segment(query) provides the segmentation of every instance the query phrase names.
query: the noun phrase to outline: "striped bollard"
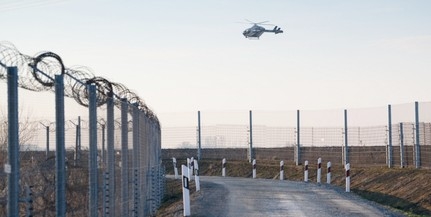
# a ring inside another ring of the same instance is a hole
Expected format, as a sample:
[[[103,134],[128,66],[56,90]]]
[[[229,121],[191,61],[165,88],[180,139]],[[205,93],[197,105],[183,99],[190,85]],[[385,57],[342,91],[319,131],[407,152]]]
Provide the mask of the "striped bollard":
[[[305,165],[304,174],[304,181],[307,182],[308,182],[308,161],[306,160],[304,164]]]
[[[194,160],[194,167],[195,173],[194,171],[195,177],[195,181],[196,191],[200,191],[200,185],[199,174],[199,170],[198,161],[196,160]]]
[[[346,192],[350,192],[350,163],[348,163],[345,165],[346,175]]]
[[[189,184],[189,180],[188,173],[189,175],[189,170],[188,166],[182,165],[182,181],[183,189],[182,187],[183,193],[183,212],[184,216],[190,216],[190,197]]]
[[[280,161],[280,180],[284,180],[284,161]]]
[[[331,184],[331,162],[327,162],[327,184]]]
[[[178,179],[178,173],[177,162],[175,157],[173,157],[173,163],[174,171],[175,179]]]
[[[189,175],[191,181],[192,180],[194,179],[193,173],[194,175],[194,157],[191,157],[190,160],[190,177]]]
[[[253,166],[253,179],[257,178],[256,177],[256,161],[257,160],[253,159],[253,164],[252,162]]]
[[[317,169],[318,167],[317,172],[317,183],[321,184],[319,183],[321,183],[321,169],[322,159],[320,158],[318,158]]]
[[[225,177],[226,175],[226,160],[227,159],[223,158],[222,163],[222,176]]]
[[[191,177],[191,170],[190,172],[191,168],[191,165],[190,158],[187,158],[187,165],[186,166],[188,170],[187,173],[187,177]]]

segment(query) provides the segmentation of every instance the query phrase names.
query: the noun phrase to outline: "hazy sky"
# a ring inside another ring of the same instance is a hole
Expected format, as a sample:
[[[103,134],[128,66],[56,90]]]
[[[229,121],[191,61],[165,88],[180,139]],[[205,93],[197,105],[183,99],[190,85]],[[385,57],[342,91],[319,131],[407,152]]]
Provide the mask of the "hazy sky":
[[[58,1],[52,0],[1,0],[0,5],[0,41],[10,41],[24,54],[33,55],[41,51],[51,51],[60,55],[67,67],[80,65],[92,68],[97,75],[125,85],[136,93],[157,113],[180,111],[215,110],[284,110],[370,107],[418,101],[431,101],[431,0],[359,0],[353,1],[337,0],[317,1],[295,0],[240,1],[216,0],[151,1],[75,0]],[[241,32],[252,25],[241,23],[245,18],[256,22],[267,21],[282,28],[283,34],[264,33],[259,40],[245,39]]]

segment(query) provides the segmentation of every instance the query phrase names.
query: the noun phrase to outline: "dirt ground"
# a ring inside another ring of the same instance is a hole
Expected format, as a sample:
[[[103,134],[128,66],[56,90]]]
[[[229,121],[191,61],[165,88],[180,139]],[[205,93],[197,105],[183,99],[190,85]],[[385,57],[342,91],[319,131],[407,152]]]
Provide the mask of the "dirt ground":
[[[352,166],[350,174],[351,178],[351,191],[367,199],[404,211],[410,216],[431,216],[431,174],[429,169],[398,168],[376,167],[356,167]],[[156,216],[182,216],[182,205],[181,182],[174,180],[168,180],[165,193],[165,199]],[[275,160],[265,160],[257,163],[257,178],[279,179],[279,161]],[[236,177],[252,177],[252,165],[247,161],[232,161],[227,163],[226,168],[226,175]],[[221,160],[202,160],[199,162],[200,174],[207,176],[221,176],[222,172]],[[297,166],[292,163],[285,163],[284,169],[285,179],[296,181],[303,181],[303,165]],[[331,168],[332,178],[332,184],[345,188],[345,170],[340,166],[334,166]],[[309,165],[309,182],[316,182],[317,165]],[[174,174],[171,160],[163,161],[167,174]],[[322,167],[322,182],[326,182],[326,167]],[[185,160],[178,160],[177,165],[186,164]],[[192,191],[192,197],[196,195]]]

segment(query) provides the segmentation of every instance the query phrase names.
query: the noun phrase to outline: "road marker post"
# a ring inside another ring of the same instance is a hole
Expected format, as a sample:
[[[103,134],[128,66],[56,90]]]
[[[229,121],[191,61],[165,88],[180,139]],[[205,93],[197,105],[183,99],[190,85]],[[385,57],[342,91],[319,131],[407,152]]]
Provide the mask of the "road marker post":
[[[280,180],[284,180],[284,161],[280,161]]]
[[[304,164],[305,168],[304,169],[304,181],[307,182],[308,182],[308,160],[306,160]]]
[[[190,166],[191,162],[190,164],[190,158],[187,158],[187,166],[186,164],[187,170],[187,177],[191,177],[191,170],[190,172],[191,164]]]
[[[183,199],[183,216],[190,216],[190,198],[189,183],[189,179],[188,175],[189,173],[189,169],[187,166],[183,165],[182,166],[182,173]]]
[[[193,180],[194,178],[193,173],[194,175],[194,157],[191,157],[190,160],[190,165],[189,169],[190,167],[190,172],[189,176],[190,180]]]
[[[253,164],[252,162],[253,168],[253,179],[257,178],[256,177],[256,161],[257,160],[253,159]]]
[[[194,160],[194,167],[195,173],[194,171],[195,177],[195,181],[196,191],[200,191],[200,186],[199,171],[198,161],[196,160]]]
[[[345,165],[346,175],[346,192],[350,192],[350,163],[348,163]]]
[[[327,184],[331,184],[331,162],[327,162]]]
[[[226,175],[226,160],[227,159],[223,158],[222,163],[222,177],[225,177]]]
[[[173,159],[173,163],[174,171],[175,179],[178,179],[178,174],[177,161],[175,157],[171,158]]]
[[[321,182],[321,168],[322,160],[319,156],[317,166],[317,183],[320,184]]]

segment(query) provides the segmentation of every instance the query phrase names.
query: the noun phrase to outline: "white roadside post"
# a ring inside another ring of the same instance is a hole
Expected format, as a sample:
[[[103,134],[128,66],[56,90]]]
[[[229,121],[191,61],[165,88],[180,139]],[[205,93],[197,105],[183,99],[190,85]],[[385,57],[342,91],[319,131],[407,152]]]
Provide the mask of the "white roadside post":
[[[193,180],[194,176],[193,177],[194,169],[194,157],[191,157],[190,160],[190,177],[189,175],[190,180]]]
[[[190,216],[190,198],[189,183],[189,179],[188,175],[189,173],[189,169],[187,166],[183,165],[182,166],[182,173],[183,199],[183,216]]]
[[[318,158],[317,169],[318,167],[317,172],[317,183],[320,184],[321,182],[321,169],[322,159],[320,158]]]
[[[345,165],[346,175],[346,192],[350,192],[350,163],[348,163]]]
[[[226,175],[226,160],[227,159],[223,158],[222,163],[222,177],[225,177]]]
[[[304,181],[307,182],[308,182],[308,161],[306,160],[304,164],[305,165],[304,174]]]
[[[175,179],[178,179],[178,173],[177,162],[175,157],[173,157],[173,163],[174,171]]]
[[[284,180],[284,161],[280,161],[280,180]]]
[[[253,166],[253,179],[257,178],[256,177],[256,161],[257,160],[253,159],[253,164],[252,162]]]
[[[327,162],[327,184],[331,184],[331,162]]]
[[[196,160],[194,160],[194,166],[195,174],[194,172],[195,176],[195,181],[196,191],[200,191],[200,185],[199,174],[199,170],[198,161]]]
[[[190,169],[191,167],[190,158],[187,158],[187,165],[186,165],[188,170],[187,173],[187,177],[191,177],[191,173]]]

